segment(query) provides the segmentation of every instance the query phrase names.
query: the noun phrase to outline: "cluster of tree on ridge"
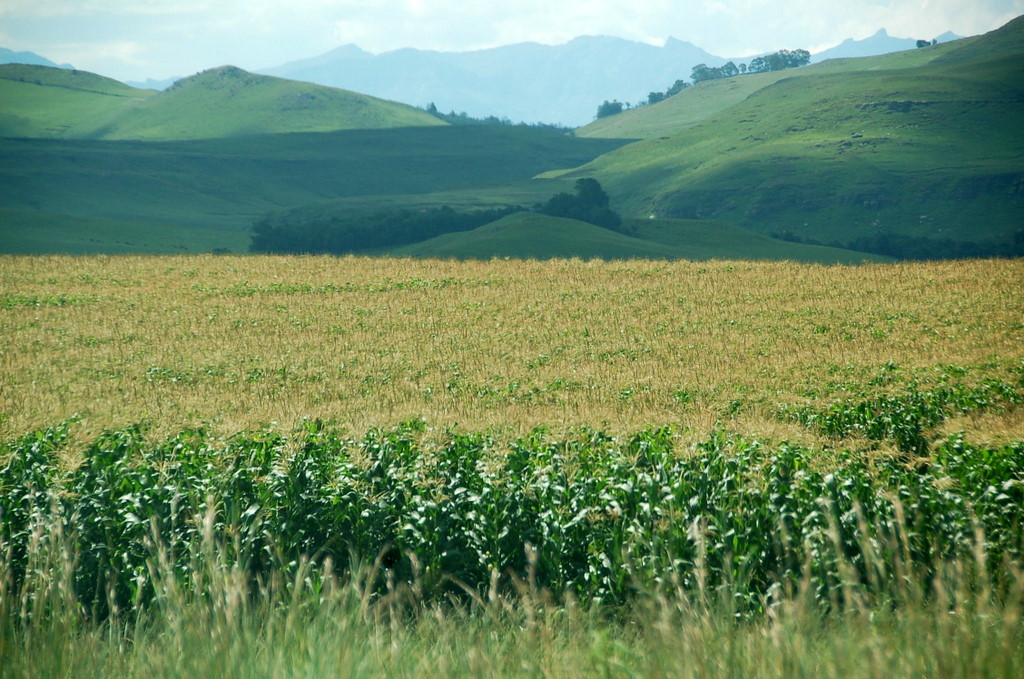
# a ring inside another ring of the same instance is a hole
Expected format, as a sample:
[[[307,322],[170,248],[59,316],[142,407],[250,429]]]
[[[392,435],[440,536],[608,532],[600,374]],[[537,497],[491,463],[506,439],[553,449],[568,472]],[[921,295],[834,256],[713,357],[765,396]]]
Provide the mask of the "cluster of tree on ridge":
[[[747,65],[742,63],[738,65],[731,61],[720,67],[709,67],[704,64],[699,64],[692,69],[691,78],[694,84],[710,80],[727,78],[739,75],[777,71],[807,65],[810,61],[810,53],[801,49],[791,51],[784,49],[772,54],[756,57]]]
[[[444,234],[471,230],[526,209],[521,206],[506,206],[489,209],[458,212],[447,205],[437,208],[380,210],[373,212],[354,212],[327,214],[310,214],[300,209],[267,215],[256,220],[252,227],[251,251],[257,253],[305,254],[347,254],[399,246],[423,241]],[[621,216],[610,208],[610,199],[597,181],[591,178],[577,179],[574,193],[558,193],[544,203],[534,206],[534,212],[551,216],[575,219],[615,231],[626,232]]]
[[[544,204],[537,208],[538,212],[550,216],[574,219],[615,231],[623,232],[623,222],[620,215],[610,208],[610,199],[597,180],[590,178],[581,178],[576,181],[573,194],[562,192],[555,195]]]
[[[692,67],[690,79],[694,85],[712,80],[734,77],[741,75],[783,70],[807,65],[810,61],[810,53],[804,49],[790,50],[783,49],[777,52],[752,59],[749,64],[729,62],[719,67],[710,67],[703,63]],[[657,103],[666,99],[689,87],[692,83],[679,79],[664,92],[650,92],[647,101],[637,104],[638,107]],[[599,119],[620,113],[624,110],[631,108],[630,104],[614,100],[610,101],[606,100],[598,108],[596,117]]]

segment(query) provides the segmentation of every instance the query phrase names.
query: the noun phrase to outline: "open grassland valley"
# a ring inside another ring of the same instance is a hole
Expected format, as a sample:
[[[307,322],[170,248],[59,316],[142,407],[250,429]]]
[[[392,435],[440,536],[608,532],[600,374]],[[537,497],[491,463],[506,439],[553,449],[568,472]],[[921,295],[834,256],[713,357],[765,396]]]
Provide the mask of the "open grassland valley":
[[[456,261],[352,257],[204,256],[3,256],[0,268],[0,677],[652,676],[667,677],[1021,677],[1024,669],[1024,261],[1009,259],[824,266],[783,262],[522,260]]]

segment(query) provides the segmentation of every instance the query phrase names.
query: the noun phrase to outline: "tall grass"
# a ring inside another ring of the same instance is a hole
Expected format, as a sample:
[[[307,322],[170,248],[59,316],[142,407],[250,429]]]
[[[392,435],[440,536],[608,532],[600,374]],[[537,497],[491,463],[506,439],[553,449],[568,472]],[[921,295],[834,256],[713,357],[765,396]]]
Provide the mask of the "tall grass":
[[[912,570],[893,578],[886,598],[869,597],[854,579],[839,581],[832,594],[843,608],[826,611],[815,599],[810,578],[765,598],[766,614],[751,618],[736,618],[734,603],[738,589],[734,583],[706,589],[669,588],[640,594],[632,605],[611,612],[566,599],[556,603],[528,571],[513,590],[488,589],[468,599],[426,602],[417,581],[397,586],[378,562],[342,574],[326,568],[314,578],[306,561],[277,569],[270,578],[255,578],[236,549],[241,536],[217,528],[213,511],[202,519],[201,538],[184,574],[172,565],[168,547],[154,531],[146,563],[157,595],[150,603],[118,611],[98,622],[74,595],[75,550],[65,525],[45,516],[35,523],[28,558],[30,575],[17,586],[7,577],[0,590],[0,677],[246,677],[478,676],[881,677],[1018,677],[1024,669],[1024,578],[1017,567],[993,580],[983,540],[975,543],[974,553],[944,563],[925,581]],[[868,565],[882,574],[891,564],[876,553]],[[837,551],[835,557],[847,572],[858,568]]]
[[[420,421],[351,440],[312,420],[292,436],[261,429],[222,440],[189,430],[168,439],[149,438],[141,427],[106,432],[87,446],[77,467],[59,462],[73,443],[66,424],[8,442],[0,475],[0,657],[0,676],[358,676],[489,675],[796,676],[1018,676],[1024,665],[1024,525],[1024,459],[1020,442],[993,449],[952,436],[920,457],[917,448],[895,455],[808,450],[792,444],[763,442],[717,430],[703,442],[679,451],[670,429],[648,430],[620,440],[588,429],[561,440],[540,429],[506,447],[484,434],[450,434],[444,444],[425,439]],[[992,400],[1016,400],[1019,388],[991,385]],[[901,419],[934,417],[930,408],[907,408]],[[942,407],[960,403],[959,390],[949,389]]]

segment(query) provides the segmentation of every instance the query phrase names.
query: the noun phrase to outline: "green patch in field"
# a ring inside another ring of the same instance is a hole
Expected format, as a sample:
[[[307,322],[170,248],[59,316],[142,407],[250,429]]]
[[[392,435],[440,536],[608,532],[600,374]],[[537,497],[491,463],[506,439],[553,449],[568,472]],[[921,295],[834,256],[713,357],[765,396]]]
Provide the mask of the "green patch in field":
[[[18,295],[0,294],[0,309],[12,309],[18,307],[62,307],[89,304],[95,302],[95,297],[90,295],[57,293],[42,295]]]

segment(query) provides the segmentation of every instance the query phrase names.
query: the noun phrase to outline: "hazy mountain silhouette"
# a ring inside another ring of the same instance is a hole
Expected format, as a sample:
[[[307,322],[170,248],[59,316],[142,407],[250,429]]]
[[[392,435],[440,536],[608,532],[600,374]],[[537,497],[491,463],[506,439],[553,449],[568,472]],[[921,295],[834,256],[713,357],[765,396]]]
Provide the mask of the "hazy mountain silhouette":
[[[465,113],[474,117],[495,116],[517,122],[556,123],[576,127],[592,121],[601,102],[615,100],[635,104],[646,101],[649,93],[665,91],[678,79],[689,80],[694,65],[720,66],[727,61],[690,43],[669,37],[662,47],[609,36],[582,36],[561,45],[522,43],[477,51],[445,52],[405,48],[376,55],[350,44],[313,57],[265,69],[259,73],[334,87],[421,107],[434,104],[440,112]],[[811,56],[813,62],[842,57],[872,56],[916,47],[916,38],[895,38],[882,29],[864,40],[849,40]],[[37,54],[0,48],[0,62],[58,66]],[[127,83],[137,88],[164,90],[178,79],[150,80]],[[961,37],[949,32],[935,38],[942,43]]]
[[[0,48],[0,64],[10,64],[8,63],[46,66],[73,70],[73,66],[69,64],[58,64],[44,57],[32,52],[26,51],[20,51],[16,52],[5,48]]]
[[[527,43],[467,52],[444,52],[403,49],[375,55],[349,44],[325,54],[261,71],[266,74],[343,88],[419,106],[434,104],[442,112],[466,113],[475,117],[506,117],[513,121],[558,123],[574,126],[593,121],[598,105],[606,99],[637,103],[645,100],[651,91],[663,91],[678,79],[688,79],[694,64],[721,65],[725,61],[687,42],[670,38],[663,47],[606,36],[585,36],[557,46]]]
[[[166,89],[173,85],[177,81],[182,79],[182,77],[172,77],[174,78],[160,79],[147,78],[145,81],[125,81],[125,84],[142,89],[148,89],[161,91]]]
[[[848,39],[836,46],[815,54],[811,58],[812,64],[834,58],[842,58],[874,56],[916,48],[917,40],[930,38],[901,38],[890,36],[886,30],[882,28],[870,37],[860,40]],[[940,43],[949,42],[962,37],[948,31],[934,39]]]

